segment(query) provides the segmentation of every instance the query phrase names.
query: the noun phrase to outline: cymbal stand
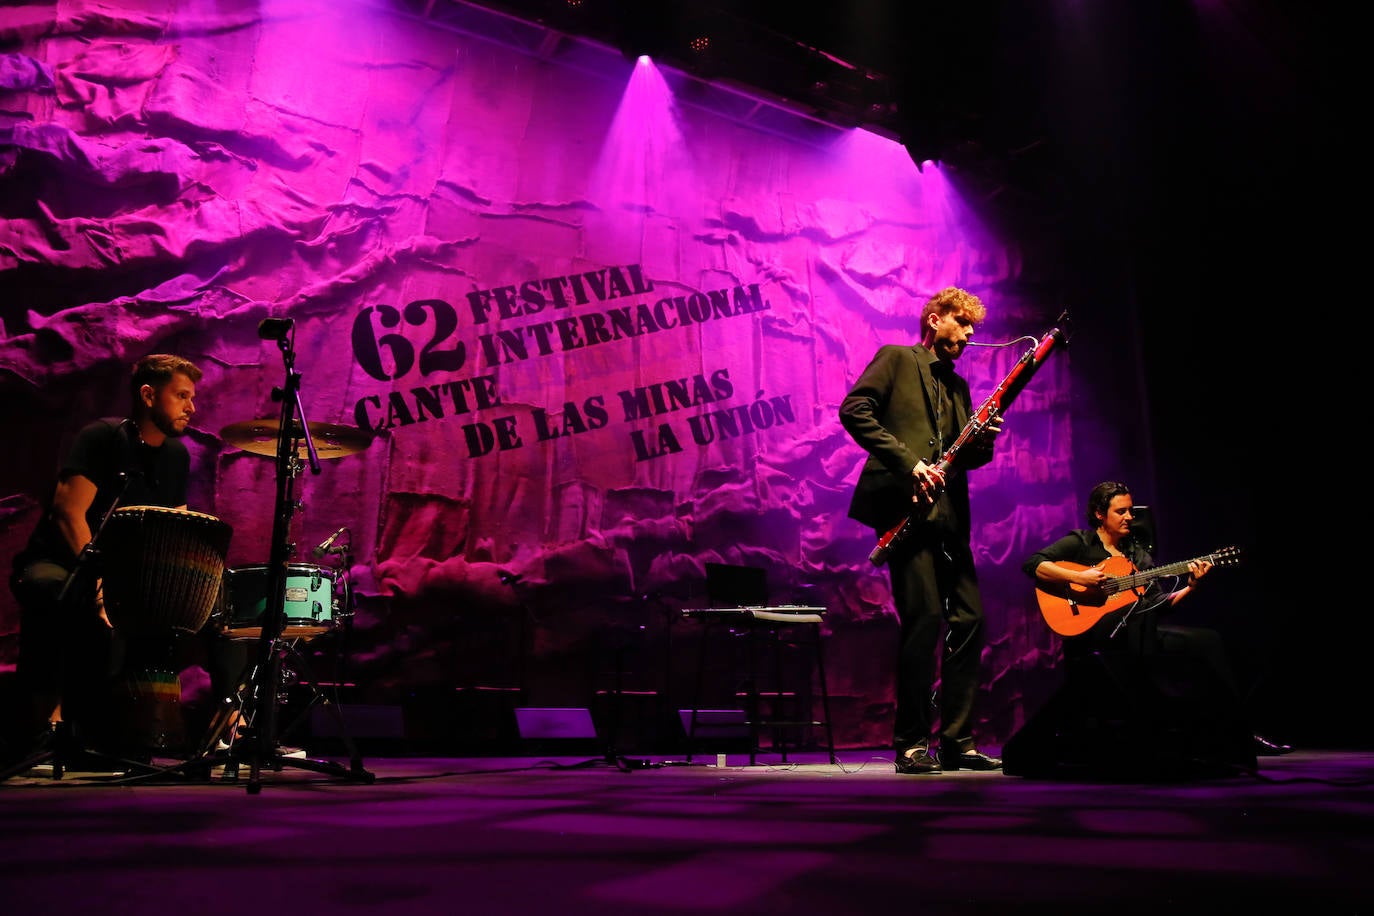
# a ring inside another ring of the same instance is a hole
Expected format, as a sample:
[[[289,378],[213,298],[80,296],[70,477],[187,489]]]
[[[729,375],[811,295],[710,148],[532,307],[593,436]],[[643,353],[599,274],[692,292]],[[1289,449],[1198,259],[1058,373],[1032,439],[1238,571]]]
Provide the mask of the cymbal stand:
[[[276,492],[264,618],[259,641],[258,663],[247,688],[242,721],[250,723],[239,741],[233,742],[233,749],[244,748],[251,766],[247,789],[250,794],[259,794],[261,769],[265,761],[275,770],[288,766],[334,775],[349,780],[371,783],[374,777],[356,756],[350,769],[333,762],[284,757],[279,751],[277,740],[277,708],[282,658],[287,647],[281,636],[285,623],[285,593],[293,545],[288,542],[291,517],[295,509],[294,482],[300,468],[299,447],[303,438],[312,473],[320,474],[319,459],[300,400],[301,374],[295,370],[294,325],[289,323],[277,340],[285,371],[285,386],[272,392],[281,405],[276,456]]]

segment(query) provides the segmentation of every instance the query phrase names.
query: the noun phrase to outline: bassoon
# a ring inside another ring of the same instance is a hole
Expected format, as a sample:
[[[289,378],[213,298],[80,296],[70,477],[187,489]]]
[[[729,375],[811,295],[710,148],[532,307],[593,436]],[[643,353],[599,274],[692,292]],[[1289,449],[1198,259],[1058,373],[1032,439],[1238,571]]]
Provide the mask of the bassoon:
[[[1043,335],[1019,360],[972,416],[953,443],[945,450],[933,467],[943,475],[948,473],[961,449],[977,436],[1008,408],[1036,371],[1058,345],[1068,342],[1062,327],[1067,324],[1068,319],[1066,311],[1056,320],[1056,325]],[[880,536],[878,543],[868,557],[874,565],[883,565],[890,552],[932,509],[941,492],[930,493],[929,500],[920,504],[903,520]]]

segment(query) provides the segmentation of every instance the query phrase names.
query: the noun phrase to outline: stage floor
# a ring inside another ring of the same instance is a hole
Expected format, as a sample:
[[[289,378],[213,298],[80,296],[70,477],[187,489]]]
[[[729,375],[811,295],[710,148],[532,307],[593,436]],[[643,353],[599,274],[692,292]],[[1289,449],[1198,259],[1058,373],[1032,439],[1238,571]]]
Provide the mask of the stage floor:
[[[752,768],[746,755],[692,762],[671,758],[362,758],[362,774],[339,775],[295,768],[195,781],[157,775],[123,779],[74,769],[59,780],[27,772],[0,783],[0,896],[7,914],[60,912],[229,914],[343,912],[503,914],[931,912],[1190,913],[1246,906],[1263,913],[1298,904],[1307,912],[1350,914],[1374,912],[1374,752],[1320,749],[1261,759],[1257,773],[1189,781],[1133,783],[1038,780],[992,773],[897,776],[887,751],[847,751],[832,765],[823,754],[763,755]]]

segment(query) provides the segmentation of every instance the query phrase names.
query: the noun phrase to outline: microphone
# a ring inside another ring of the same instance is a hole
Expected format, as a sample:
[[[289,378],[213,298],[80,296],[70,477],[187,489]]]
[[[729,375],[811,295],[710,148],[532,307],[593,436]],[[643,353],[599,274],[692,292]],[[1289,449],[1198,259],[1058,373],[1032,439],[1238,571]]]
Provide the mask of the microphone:
[[[312,550],[313,557],[320,558],[329,553],[343,553],[348,549],[347,547],[333,548],[332,546],[339,537],[350,530],[347,526],[343,526],[331,535],[324,541]]]
[[[498,578],[502,583],[512,587],[520,583],[523,577],[519,575],[502,570],[498,572]]]
[[[294,321],[290,318],[265,318],[258,324],[258,336],[264,340],[274,340],[279,341],[284,340],[293,327]]]
[[[985,343],[969,340],[968,345],[972,347],[999,348],[1003,348],[1011,346],[1024,341],[1028,341],[1033,344],[1038,341],[1034,336],[1025,335],[1010,341],[999,343]]]

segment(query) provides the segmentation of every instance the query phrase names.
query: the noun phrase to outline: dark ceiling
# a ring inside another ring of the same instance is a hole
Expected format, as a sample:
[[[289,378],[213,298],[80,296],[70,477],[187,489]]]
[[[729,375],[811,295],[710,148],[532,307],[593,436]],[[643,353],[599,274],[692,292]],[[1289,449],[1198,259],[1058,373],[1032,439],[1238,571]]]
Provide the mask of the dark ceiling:
[[[1310,98],[1323,95],[1330,29],[1322,15],[1279,0],[1216,4],[1169,0],[1145,4],[1054,4],[1036,0],[852,0],[832,4],[761,0],[395,0],[412,13],[440,26],[483,35],[547,58],[565,58],[571,45],[591,42],[629,58],[644,52],[697,87],[737,87],[836,131],[860,126],[902,143],[918,166],[933,159],[994,224],[1023,235],[1054,229],[1088,209],[1094,233],[1103,218],[1164,220],[1161,192],[1190,194],[1233,184],[1228,192],[1252,196],[1248,183],[1295,162],[1295,139],[1326,128]],[[764,127],[757,102],[740,116]]]

